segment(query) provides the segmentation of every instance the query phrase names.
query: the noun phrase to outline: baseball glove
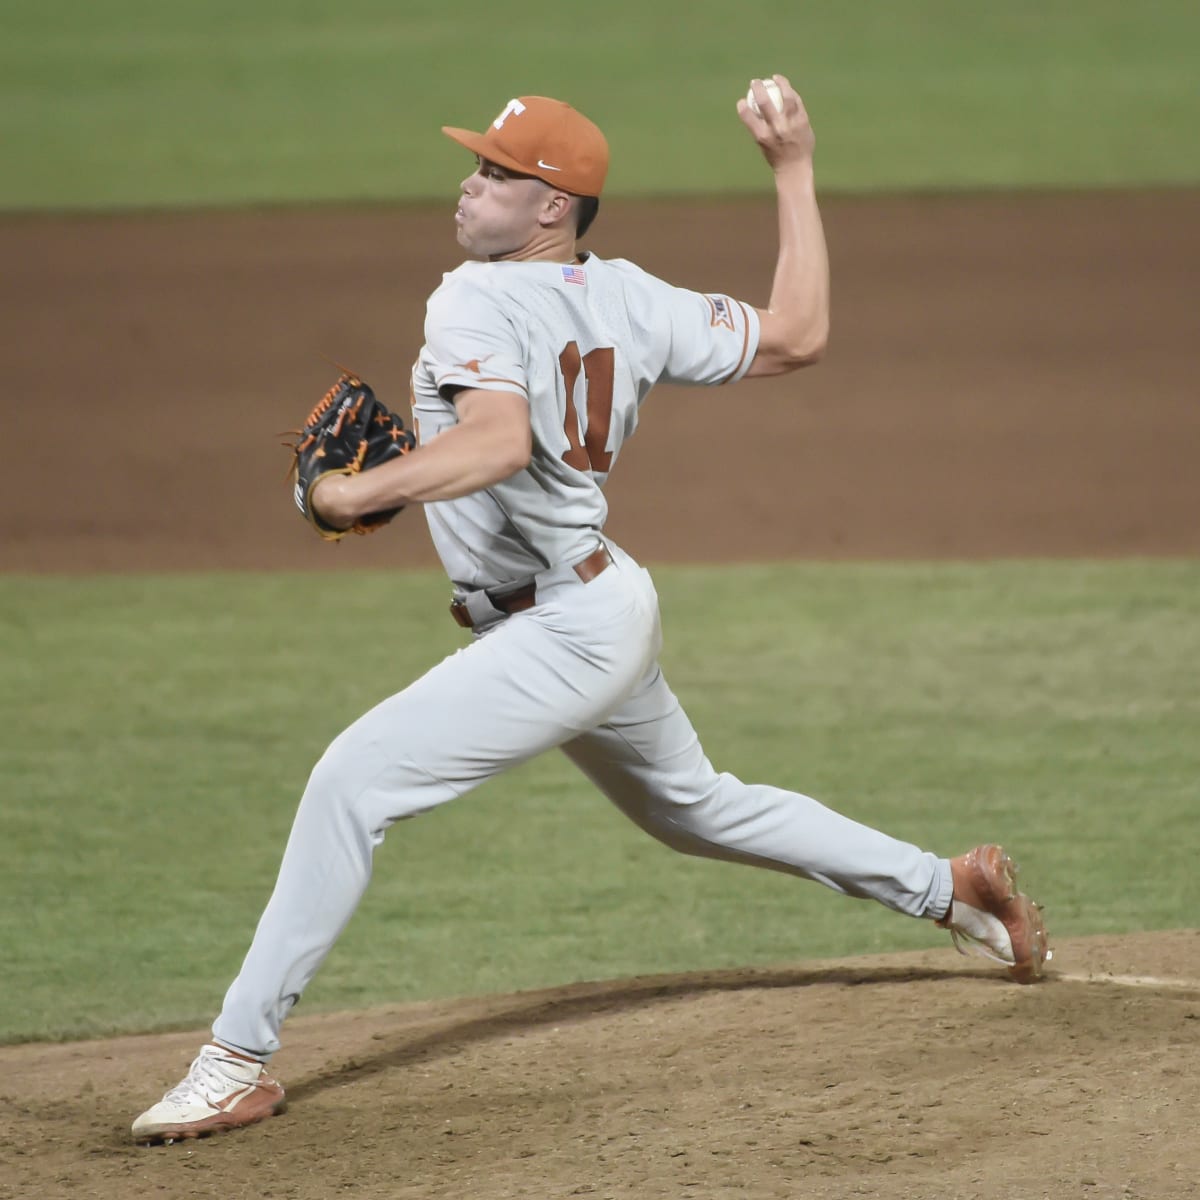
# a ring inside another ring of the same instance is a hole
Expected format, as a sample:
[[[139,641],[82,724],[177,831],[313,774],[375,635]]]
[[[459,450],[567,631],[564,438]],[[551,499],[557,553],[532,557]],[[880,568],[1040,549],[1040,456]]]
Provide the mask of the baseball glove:
[[[308,416],[302,429],[292,432],[297,439],[292,446],[294,457],[288,479],[294,482],[294,498],[299,511],[324,540],[337,541],[347,533],[367,534],[376,531],[395,517],[404,506],[367,514],[359,518],[349,529],[337,529],[327,523],[312,507],[311,496],[316,483],[328,474],[352,474],[381,465],[412,450],[416,441],[399,416],[391,412],[377,399],[371,387],[350,372],[345,370]]]

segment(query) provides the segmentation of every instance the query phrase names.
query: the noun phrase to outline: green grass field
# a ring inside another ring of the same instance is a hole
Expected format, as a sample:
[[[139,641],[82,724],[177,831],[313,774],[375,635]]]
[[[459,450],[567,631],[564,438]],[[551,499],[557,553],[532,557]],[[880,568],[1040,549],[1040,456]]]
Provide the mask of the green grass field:
[[[1196,63],[1200,8],[1183,0],[983,3],[972,0],[907,0],[871,5],[774,0],[735,7],[709,0],[672,0],[654,5],[612,0],[601,13],[534,0],[514,6],[346,0],[335,6],[307,0],[209,1],[172,5],[133,0],[42,2],[5,0],[0,41],[0,209],[94,208],[445,197],[465,169],[462,152],[437,133],[443,123],[482,127],[513,93],[549,93],[571,99],[603,124],[614,148],[610,195],[749,191],[768,187],[766,174],[732,110],[752,75],[784,70],[805,94],[818,132],[821,186],[847,190],[1103,185],[1194,184],[1200,181],[1200,76]]]
[[[1195,925],[1198,780],[1200,776],[1200,561],[674,568],[657,571],[667,630],[666,668],[719,768],[805,791],[856,817],[945,854],[994,837],[1012,845],[1058,936]],[[344,574],[0,579],[3,753],[0,763],[0,928],[6,985],[0,992],[0,1041],[199,1025],[214,1015],[268,894],[300,788],[327,741],[355,716],[461,643],[437,574]],[[940,945],[945,937],[931,926],[778,874],[678,857],[630,826],[555,754],[388,834],[368,897],[304,1001],[306,1011],[616,976]],[[384,634],[387,652],[333,659],[311,616],[320,612]]]

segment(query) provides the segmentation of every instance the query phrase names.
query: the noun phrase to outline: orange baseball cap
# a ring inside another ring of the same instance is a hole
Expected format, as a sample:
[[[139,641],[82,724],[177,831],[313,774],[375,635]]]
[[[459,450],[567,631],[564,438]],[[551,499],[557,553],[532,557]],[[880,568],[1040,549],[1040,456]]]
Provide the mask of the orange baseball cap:
[[[574,108],[564,102],[541,96],[525,96],[512,99],[483,133],[452,127],[443,127],[442,132],[477,155],[519,173],[529,175],[576,195],[599,197],[608,170],[609,154],[607,141],[598,127]]]

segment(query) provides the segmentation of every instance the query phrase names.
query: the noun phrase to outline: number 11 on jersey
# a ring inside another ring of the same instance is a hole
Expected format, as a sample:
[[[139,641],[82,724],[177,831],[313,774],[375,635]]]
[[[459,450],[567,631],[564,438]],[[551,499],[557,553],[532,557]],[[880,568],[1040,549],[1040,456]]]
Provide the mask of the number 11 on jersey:
[[[567,464],[578,471],[605,474],[610,470],[613,454],[606,449],[611,425],[614,375],[614,350],[608,347],[596,348],[581,358],[577,343],[570,341],[558,356],[565,389],[565,414],[564,431],[570,448],[561,456]],[[580,438],[578,413],[574,400],[575,386],[582,373],[584,379],[586,396],[586,424],[582,443]]]

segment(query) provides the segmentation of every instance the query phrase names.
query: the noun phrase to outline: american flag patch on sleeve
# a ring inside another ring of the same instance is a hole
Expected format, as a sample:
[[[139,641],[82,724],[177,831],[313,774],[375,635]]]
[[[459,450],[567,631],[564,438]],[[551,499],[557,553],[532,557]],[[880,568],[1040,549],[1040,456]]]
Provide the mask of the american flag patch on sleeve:
[[[582,285],[586,285],[586,274],[579,266],[568,266],[564,265],[561,269],[564,282]]]

